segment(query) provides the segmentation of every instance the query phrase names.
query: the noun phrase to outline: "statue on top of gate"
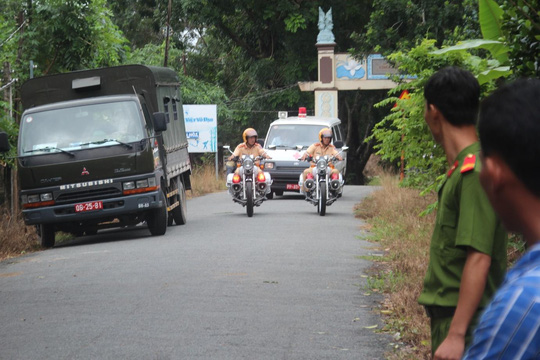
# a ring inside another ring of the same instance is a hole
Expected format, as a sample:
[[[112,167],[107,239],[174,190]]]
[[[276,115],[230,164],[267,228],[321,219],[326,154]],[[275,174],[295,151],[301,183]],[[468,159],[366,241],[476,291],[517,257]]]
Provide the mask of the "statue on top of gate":
[[[332,8],[325,14],[320,6],[319,8],[319,19],[318,23],[319,33],[317,37],[317,44],[334,44],[335,37],[332,32],[333,27],[332,14]]]

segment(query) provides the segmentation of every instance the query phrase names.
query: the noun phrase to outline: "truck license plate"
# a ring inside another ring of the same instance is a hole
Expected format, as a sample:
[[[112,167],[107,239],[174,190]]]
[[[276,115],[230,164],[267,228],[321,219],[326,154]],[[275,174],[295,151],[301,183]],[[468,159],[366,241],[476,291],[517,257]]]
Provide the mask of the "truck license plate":
[[[92,201],[94,202],[89,202],[77,204],[75,206],[75,211],[78,212],[83,212],[88,211],[99,210],[103,209],[103,205],[102,201]]]
[[[299,190],[300,188],[301,187],[297,184],[286,184],[286,189],[289,190]]]

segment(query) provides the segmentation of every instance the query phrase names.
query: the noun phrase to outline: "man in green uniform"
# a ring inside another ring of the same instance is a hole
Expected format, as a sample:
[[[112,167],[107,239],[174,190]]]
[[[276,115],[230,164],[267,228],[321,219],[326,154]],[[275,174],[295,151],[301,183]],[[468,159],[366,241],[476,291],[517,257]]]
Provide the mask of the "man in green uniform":
[[[506,269],[506,254],[507,234],[491,206],[479,182],[480,163],[479,156],[480,147],[475,126],[477,117],[480,90],[478,82],[470,72],[454,67],[448,67],[438,71],[427,82],[424,89],[425,105],[425,120],[436,142],[443,147],[449,166],[445,179],[438,193],[438,211],[430,248],[430,259],[419,303],[424,305],[431,322],[432,353],[434,359],[460,359],[471,338],[471,334],[482,309],[488,302],[503,279]]]

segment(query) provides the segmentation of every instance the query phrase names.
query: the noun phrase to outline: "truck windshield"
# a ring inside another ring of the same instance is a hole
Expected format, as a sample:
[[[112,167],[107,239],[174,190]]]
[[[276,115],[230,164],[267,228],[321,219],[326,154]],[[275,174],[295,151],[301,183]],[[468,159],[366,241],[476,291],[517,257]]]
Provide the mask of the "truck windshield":
[[[69,107],[31,113],[24,116],[21,122],[21,134],[19,150],[19,155],[24,156],[56,152],[71,153],[78,150],[99,147],[117,145],[124,145],[141,140],[145,137],[143,124],[136,101],[122,101]]]
[[[298,145],[305,147],[307,147],[318,141],[319,131],[326,126],[318,125],[292,124],[285,125],[275,125],[270,128],[266,138],[265,148],[271,145],[275,145],[277,149],[293,149]]]

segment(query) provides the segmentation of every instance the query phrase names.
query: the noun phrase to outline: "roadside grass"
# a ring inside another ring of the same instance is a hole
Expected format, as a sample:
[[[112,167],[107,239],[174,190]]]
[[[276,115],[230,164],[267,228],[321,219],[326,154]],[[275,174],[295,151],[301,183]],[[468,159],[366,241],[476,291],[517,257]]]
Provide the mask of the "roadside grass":
[[[190,198],[196,197],[215,192],[222,191],[227,189],[225,183],[226,179],[224,172],[219,173],[217,179],[216,178],[215,168],[213,164],[204,164],[206,165],[197,166],[193,168],[191,178],[192,190],[187,192],[187,197]]]
[[[377,185],[382,187],[355,207],[355,215],[368,221],[369,240],[375,242],[384,255],[374,259],[375,263],[366,286],[368,290],[383,293],[385,297],[381,312],[386,326],[382,330],[394,335],[396,351],[388,355],[388,359],[426,359],[430,357],[430,341],[429,322],[422,307],[416,302],[421,290],[429,253],[429,245],[435,213],[421,217],[418,215],[436,200],[436,194],[421,197],[418,190],[399,187],[399,179],[394,175],[380,173],[377,177]]]
[[[34,226],[26,226],[21,216],[12,216],[5,206],[0,208],[0,261],[33,252],[42,250],[39,237]],[[217,180],[213,164],[193,166],[191,178],[192,190],[185,192],[188,199],[219,191],[226,190],[224,174],[219,174]],[[74,235],[69,233],[57,232],[55,237],[58,244],[75,239]]]
[[[33,226],[26,226],[20,217],[16,217],[12,216],[6,207],[2,206],[0,209],[0,215],[1,219],[0,224],[0,260],[2,260],[30,253],[41,249],[39,238]]]
[[[387,355],[389,360],[401,359],[414,360],[431,358],[429,321],[422,306],[417,303],[417,298],[421,292],[429,258],[429,248],[436,212],[423,216],[419,216],[428,206],[436,201],[436,194],[421,196],[419,190],[399,187],[399,180],[395,175],[379,174],[377,179],[380,190],[375,191],[372,195],[356,206],[355,211],[356,216],[365,219],[368,224],[366,229],[371,236],[367,239],[374,242],[384,256],[370,257],[375,263],[367,280],[366,290],[384,293],[384,301],[381,305],[381,314],[385,323],[384,331],[393,335],[396,340],[394,344],[395,351]],[[521,236],[511,235],[508,247],[508,266],[510,266],[521,256],[525,249]]]

